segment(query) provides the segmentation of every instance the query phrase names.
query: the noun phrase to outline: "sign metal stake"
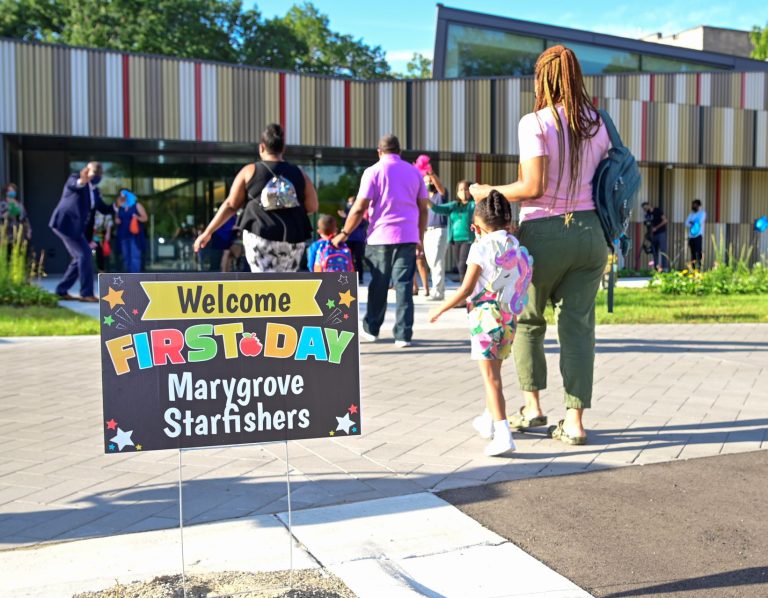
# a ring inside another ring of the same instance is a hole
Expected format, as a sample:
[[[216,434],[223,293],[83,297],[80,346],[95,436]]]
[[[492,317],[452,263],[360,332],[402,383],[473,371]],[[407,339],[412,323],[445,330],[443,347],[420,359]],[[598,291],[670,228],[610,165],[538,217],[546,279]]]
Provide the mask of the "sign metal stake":
[[[179,524],[181,547],[181,559],[182,581],[183,598],[187,597],[186,588],[185,561],[184,546],[183,519],[183,503],[182,480],[182,449],[178,449],[178,454],[178,485],[179,507]]]
[[[289,455],[288,446],[288,442],[286,439],[285,444],[286,476],[287,496],[288,518],[289,544],[289,590],[293,591],[293,543],[292,520],[291,497],[290,474]]]

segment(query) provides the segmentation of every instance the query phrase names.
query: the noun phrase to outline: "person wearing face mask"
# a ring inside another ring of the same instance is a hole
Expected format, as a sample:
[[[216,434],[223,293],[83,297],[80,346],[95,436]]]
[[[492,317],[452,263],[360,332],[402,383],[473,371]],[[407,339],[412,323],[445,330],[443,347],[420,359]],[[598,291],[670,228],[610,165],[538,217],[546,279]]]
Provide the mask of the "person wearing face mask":
[[[686,220],[686,227],[688,230],[688,243],[691,254],[691,268],[695,270],[700,270],[702,265],[703,251],[703,240],[704,224],[706,220],[706,213],[702,208],[702,202],[698,199],[694,199],[691,207],[691,211]]]
[[[71,257],[71,261],[62,279],[56,288],[56,294],[63,300],[78,300],[86,302],[98,302],[98,298],[94,296],[92,246],[87,237],[93,233],[94,211],[110,215],[114,213],[113,207],[103,202],[98,186],[103,176],[103,168],[99,162],[90,162],[78,173],[71,174],[65,183],[60,200],[53,212],[49,224],[53,232],[60,238]],[[78,278],[80,283],[80,297],[69,295],[69,290]]]
[[[23,235],[27,240],[31,240],[31,229],[25,208],[19,199],[17,186],[13,183],[8,183],[2,190],[0,194],[0,226],[3,226],[7,221],[7,238],[11,244],[15,238],[20,226],[24,230]]]

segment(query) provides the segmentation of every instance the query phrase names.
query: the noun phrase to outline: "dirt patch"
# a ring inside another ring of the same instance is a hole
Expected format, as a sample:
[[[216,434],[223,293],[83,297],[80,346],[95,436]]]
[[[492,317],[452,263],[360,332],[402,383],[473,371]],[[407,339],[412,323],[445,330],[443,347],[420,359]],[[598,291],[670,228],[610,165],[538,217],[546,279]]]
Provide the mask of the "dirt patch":
[[[283,571],[258,573],[234,572],[189,575],[186,579],[187,598],[222,598],[231,596],[239,598],[355,598],[355,594],[337,577],[323,569],[294,570],[292,580],[292,589],[289,589],[289,571]],[[127,585],[117,584],[111,588],[95,592],[78,593],[72,598],[183,598],[182,581],[181,575],[157,577],[147,582],[138,582]]]

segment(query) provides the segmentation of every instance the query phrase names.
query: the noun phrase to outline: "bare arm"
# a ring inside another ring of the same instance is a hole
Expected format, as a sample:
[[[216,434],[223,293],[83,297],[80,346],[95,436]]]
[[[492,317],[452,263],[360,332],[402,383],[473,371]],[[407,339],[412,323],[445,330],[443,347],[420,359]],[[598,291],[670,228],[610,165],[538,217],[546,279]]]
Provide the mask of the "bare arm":
[[[470,193],[477,202],[486,198],[492,189],[501,193],[509,202],[514,202],[540,198],[546,190],[548,166],[548,160],[546,156],[539,156],[522,162],[519,169],[520,177],[516,182],[504,185],[485,185],[475,184],[470,187]]]
[[[481,265],[473,264],[468,264],[464,279],[461,285],[457,290],[455,294],[445,300],[440,306],[433,309],[429,314],[430,322],[434,323],[443,313],[452,309],[467,299],[471,294],[478,281],[482,271]]]
[[[305,181],[304,200],[304,207],[307,214],[312,214],[317,212],[319,208],[319,202],[316,190],[312,182],[306,174],[302,172]]]
[[[203,232],[197,238],[194,243],[194,251],[197,252],[208,244],[213,233],[232,217],[244,205],[246,197],[246,184],[253,174],[254,165],[247,165],[239,172],[234,181],[227,198],[222,204],[214,217]]]
[[[142,204],[141,204],[137,202],[136,205],[138,214],[137,217],[138,220],[143,223],[148,221],[148,216]]]
[[[653,227],[652,226],[651,232],[654,233],[660,228],[661,228],[667,225],[668,221],[665,215],[662,215],[661,218],[660,222],[657,226]]]
[[[439,194],[445,197],[446,193],[446,190],[439,178],[434,172],[430,172],[429,176],[430,176],[432,182],[437,190]]]
[[[349,212],[341,232],[334,237],[331,242],[333,245],[338,247],[339,244],[346,241],[350,233],[358,227],[364,218],[370,204],[370,200],[362,197],[358,197]]]

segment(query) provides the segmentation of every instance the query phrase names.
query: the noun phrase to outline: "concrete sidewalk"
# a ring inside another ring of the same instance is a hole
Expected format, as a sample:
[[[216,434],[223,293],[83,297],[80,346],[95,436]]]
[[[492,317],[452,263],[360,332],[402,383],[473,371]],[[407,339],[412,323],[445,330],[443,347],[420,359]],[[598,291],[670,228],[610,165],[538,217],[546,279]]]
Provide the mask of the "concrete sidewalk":
[[[518,451],[506,458],[483,457],[484,441],[476,437],[469,422],[482,408],[482,392],[475,364],[469,360],[465,329],[432,328],[420,323],[416,347],[399,351],[389,341],[363,346],[363,436],[290,442],[289,448],[295,510],[502,481],[753,450],[766,447],[768,373],[766,369],[767,325],[639,326],[600,327],[598,334],[595,402],[587,417],[591,444],[572,448],[545,438],[543,430],[517,435]],[[0,367],[13,378],[0,389],[0,550],[46,542],[175,527],[178,523],[178,453],[171,451],[104,456],[101,441],[101,394],[96,337],[11,339],[0,342]],[[284,444],[184,451],[183,462],[185,524],[199,523],[286,511]],[[554,338],[546,341],[551,377],[545,400],[553,424],[563,412]],[[512,361],[505,365],[509,409],[520,404]]]

